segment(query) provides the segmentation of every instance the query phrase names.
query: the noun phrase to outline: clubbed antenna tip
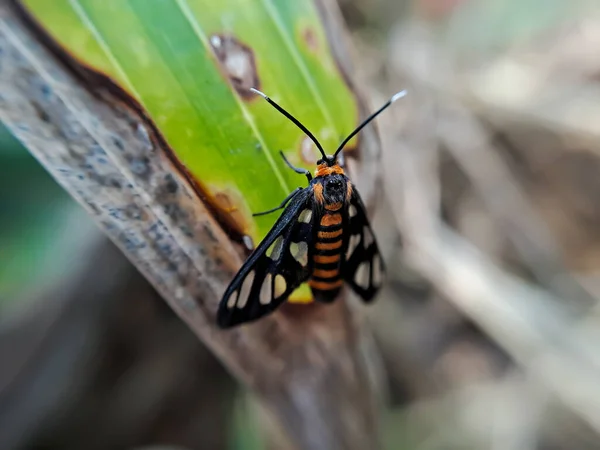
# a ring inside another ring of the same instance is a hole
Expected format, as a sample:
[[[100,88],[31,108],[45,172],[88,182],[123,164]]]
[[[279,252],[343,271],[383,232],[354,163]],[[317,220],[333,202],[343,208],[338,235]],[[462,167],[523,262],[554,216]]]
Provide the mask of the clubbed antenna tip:
[[[265,99],[268,99],[268,96],[262,92],[257,89],[253,88],[250,88],[250,91],[258,95],[259,95]],[[398,95],[397,93],[396,95]]]
[[[402,98],[407,95],[407,91],[405,90],[403,90],[393,95],[390,100],[390,103],[392,103],[401,98]],[[257,91],[256,92],[264,96],[265,95]]]
[[[343,141],[339,146],[334,155],[334,159],[338,157],[336,156],[342,151],[344,147],[356,134],[376,117],[393,103],[397,100],[403,97],[407,94],[407,90],[403,90],[393,95],[379,110],[378,110],[372,114],[366,119],[347,137]]]

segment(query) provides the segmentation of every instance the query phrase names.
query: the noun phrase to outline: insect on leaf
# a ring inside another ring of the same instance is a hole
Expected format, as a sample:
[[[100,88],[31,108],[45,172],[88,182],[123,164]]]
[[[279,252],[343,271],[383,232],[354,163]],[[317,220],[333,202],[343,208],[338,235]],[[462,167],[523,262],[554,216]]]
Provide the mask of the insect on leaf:
[[[254,218],[251,214],[273,208],[297,186],[304,186],[305,179],[289,170],[277,153],[282,150],[295,165],[314,170],[317,153],[301,131],[248,90],[253,87],[266,91],[290,110],[314,133],[328,151],[335,149],[341,137],[349,133],[359,121],[356,103],[330,51],[315,4],[310,1],[260,0],[253,1],[227,0],[217,1],[197,0],[21,0],[23,7],[73,61],[108,77],[127,96],[136,101],[164,138],[173,157],[196,185],[228,232],[253,247],[264,237],[277,218],[278,213]],[[310,295],[306,289],[294,295],[301,300]]]

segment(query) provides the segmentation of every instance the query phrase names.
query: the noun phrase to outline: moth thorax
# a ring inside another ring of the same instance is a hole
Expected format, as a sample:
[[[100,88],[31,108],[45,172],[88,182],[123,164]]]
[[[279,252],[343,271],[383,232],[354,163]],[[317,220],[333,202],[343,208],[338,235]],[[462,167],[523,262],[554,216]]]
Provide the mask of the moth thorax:
[[[335,174],[344,175],[344,170],[337,164],[332,165],[334,166],[330,166],[326,163],[322,163],[317,166],[315,173],[316,178],[317,177],[321,177],[329,175]]]
[[[322,178],[324,203],[327,205],[335,204],[344,202],[347,192],[347,180],[344,175],[336,174],[330,174]]]

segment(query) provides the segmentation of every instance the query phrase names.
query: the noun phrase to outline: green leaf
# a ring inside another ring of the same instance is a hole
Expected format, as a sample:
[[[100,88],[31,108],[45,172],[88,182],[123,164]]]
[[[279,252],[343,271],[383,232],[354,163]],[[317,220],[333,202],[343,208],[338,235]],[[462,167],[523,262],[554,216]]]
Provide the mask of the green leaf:
[[[306,179],[286,168],[278,153],[282,149],[293,163],[313,170],[318,155],[303,133],[259,97],[249,93],[248,87],[258,87],[287,109],[312,130],[328,152],[332,153],[343,136],[348,134],[358,123],[358,110],[354,99],[331,53],[315,5],[309,1],[264,0],[60,0],[24,0],[23,4],[49,33],[78,61],[106,75],[137,100],[160,131],[176,157],[206,193],[209,201],[255,243],[264,237],[275,221],[277,214],[253,218],[251,214],[275,207],[295,187],[305,185]]]

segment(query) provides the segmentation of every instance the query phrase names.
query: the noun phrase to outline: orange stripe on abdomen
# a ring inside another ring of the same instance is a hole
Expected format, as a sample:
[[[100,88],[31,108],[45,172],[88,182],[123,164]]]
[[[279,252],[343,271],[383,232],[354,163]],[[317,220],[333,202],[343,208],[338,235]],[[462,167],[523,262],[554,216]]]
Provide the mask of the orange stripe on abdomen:
[[[313,259],[316,263],[321,264],[327,264],[332,263],[339,262],[341,257],[341,253],[337,253],[339,254],[331,255],[315,255]]]
[[[319,242],[319,241],[315,244],[315,248],[318,250],[331,250],[340,249],[342,246],[342,241],[341,239],[335,242]]]
[[[342,207],[342,203],[340,202],[336,202],[338,203],[333,203],[327,204],[325,205],[325,209],[329,211],[337,211],[341,209]]]
[[[343,280],[339,279],[331,282],[311,279],[308,283],[311,288],[324,291],[337,289],[342,286]]]
[[[321,218],[320,225],[325,227],[334,225],[338,225],[342,222],[342,218],[341,214],[337,213],[333,214],[326,214]]]
[[[321,239],[325,238],[326,239],[339,237],[343,234],[343,229],[338,229],[340,230],[330,232],[324,231],[319,231],[317,235],[317,239]]]
[[[315,277],[327,279],[328,278],[333,278],[337,277],[339,273],[339,269],[338,268],[330,270],[319,269],[315,268],[313,271],[312,276]]]
[[[344,229],[342,223],[342,215],[338,212],[342,204],[325,205],[326,210],[321,218],[314,246],[313,262],[314,262],[312,274],[308,282],[309,286],[315,291],[329,291],[331,295],[335,295],[335,291],[341,287],[343,282],[340,275],[341,254],[344,240]]]

